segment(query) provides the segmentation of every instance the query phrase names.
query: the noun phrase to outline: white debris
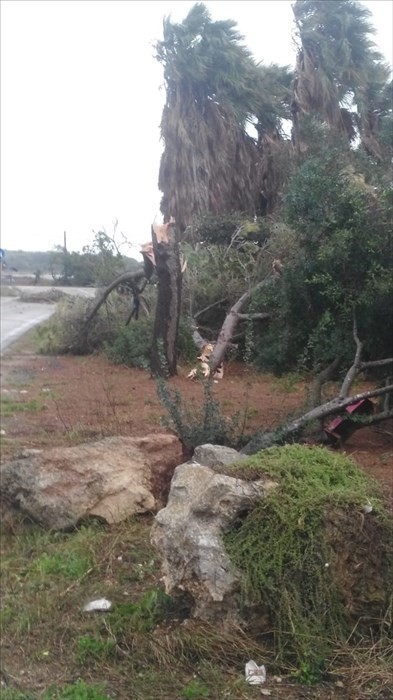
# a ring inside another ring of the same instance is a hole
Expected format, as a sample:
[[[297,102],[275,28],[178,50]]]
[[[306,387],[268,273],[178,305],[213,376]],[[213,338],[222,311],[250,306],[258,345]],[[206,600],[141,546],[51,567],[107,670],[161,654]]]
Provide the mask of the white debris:
[[[245,674],[246,682],[253,685],[260,685],[266,683],[266,670],[265,665],[259,666],[252,660],[251,660],[245,664]]]
[[[111,601],[110,601],[105,598],[102,598],[91,601],[85,605],[83,609],[85,612],[98,611],[107,611],[111,609],[112,605]]]

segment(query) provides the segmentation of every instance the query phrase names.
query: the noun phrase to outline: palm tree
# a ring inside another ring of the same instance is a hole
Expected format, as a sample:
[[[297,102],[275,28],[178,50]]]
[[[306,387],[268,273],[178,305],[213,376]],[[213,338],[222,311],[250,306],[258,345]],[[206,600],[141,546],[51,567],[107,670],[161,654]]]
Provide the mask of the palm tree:
[[[346,135],[349,142],[355,138],[359,122],[354,107],[358,112],[367,111],[367,92],[369,83],[376,71],[382,72],[382,57],[376,50],[372,41],[373,28],[369,20],[371,14],[367,8],[355,0],[296,0],[293,9],[295,19],[298,48],[292,105],[293,132],[294,140],[299,143],[299,120],[306,114],[313,114],[328,125],[332,129]],[[365,117],[359,113],[360,121],[363,125],[360,131],[366,134]]]
[[[180,233],[203,213],[219,214],[237,210],[253,215],[258,213],[260,194],[259,169],[262,156],[260,134],[258,140],[250,135],[250,124],[258,125],[266,136],[268,129],[259,116],[263,113],[263,97],[269,91],[262,86],[267,77],[285,80],[278,99],[269,93],[270,120],[269,127],[279,135],[278,123],[282,91],[289,82],[286,70],[275,67],[269,74],[269,68],[258,66],[244,45],[233,21],[212,21],[209,12],[202,3],[197,3],[181,24],[174,24],[167,17],[164,21],[163,40],[156,44],[157,58],[163,65],[167,97],[161,121],[161,132],[165,147],[160,166],[159,187],[163,193],[162,210],[166,221],[171,216],[175,217]]]

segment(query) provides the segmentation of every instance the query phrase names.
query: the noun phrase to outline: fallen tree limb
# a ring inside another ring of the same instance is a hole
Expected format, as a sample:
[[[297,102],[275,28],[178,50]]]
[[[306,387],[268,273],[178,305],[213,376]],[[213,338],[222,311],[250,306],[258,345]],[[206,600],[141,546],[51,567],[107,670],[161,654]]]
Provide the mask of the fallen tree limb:
[[[239,320],[239,315],[244,305],[249,299],[255,291],[270,283],[271,272],[267,277],[245,292],[236,302],[228,312],[222,326],[209,362],[211,376],[213,376],[214,372],[223,361],[226,349],[234,334],[234,331]]]
[[[338,397],[331,400],[321,406],[314,408],[283,426],[274,431],[268,432],[258,432],[241,451],[242,454],[250,455],[274,445],[284,444],[300,437],[306,425],[316,420],[320,420],[334,414],[339,414],[343,412],[346,407],[363,399],[375,397],[393,393],[393,384],[390,385],[359,393],[349,397],[343,398]],[[380,422],[390,417],[390,411],[385,411],[385,418],[380,418]],[[363,422],[359,427],[363,427]]]
[[[92,308],[87,318],[84,323],[82,330],[85,331],[96,314],[111,292],[122,283],[126,282],[138,284],[137,283],[146,277],[145,271],[142,266],[140,269],[133,272],[124,273],[111,282],[111,284],[107,286]]]

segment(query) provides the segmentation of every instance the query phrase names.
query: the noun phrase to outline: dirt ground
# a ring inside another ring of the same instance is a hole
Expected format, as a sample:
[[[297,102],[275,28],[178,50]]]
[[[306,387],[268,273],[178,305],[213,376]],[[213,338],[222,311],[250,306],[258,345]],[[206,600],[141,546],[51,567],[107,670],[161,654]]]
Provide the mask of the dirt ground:
[[[53,357],[32,355],[27,338],[2,357],[1,392],[5,407],[2,420],[2,461],[7,460],[23,449],[76,444],[110,435],[140,436],[150,432],[162,432],[165,411],[158,399],[155,381],[151,379],[148,372],[110,364],[103,356],[73,357],[69,356]],[[277,378],[256,373],[236,363],[227,364],[224,380],[214,385],[213,392],[227,418],[237,414],[246,434],[251,434],[260,428],[270,429],[304,406],[307,386],[297,377]],[[378,426],[357,431],[347,442],[342,451],[351,456],[361,467],[384,483],[389,494],[393,496],[393,421]],[[169,387],[179,389],[188,405],[197,407],[203,399],[202,389],[198,382],[189,381],[186,376],[189,368],[179,367],[179,376],[170,380]]]
[[[147,372],[113,365],[101,356],[73,357],[51,357],[35,355],[31,350],[32,344],[27,336],[3,356],[1,370],[2,423],[1,428],[1,461],[6,461],[27,448],[41,448],[57,446],[68,446],[112,435],[137,436],[163,431],[163,419],[166,414],[157,397],[156,385]],[[220,402],[223,413],[229,418],[238,413],[246,434],[251,434],[260,428],[271,429],[304,406],[308,386],[298,377],[294,376],[278,379],[269,375],[258,374],[236,363],[227,364],[224,379],[213,386],[214,397]],[[342,451],[349,455],[364,469],[382,482],[387,494],[393,499],[393,421],[377,427],[358,431],[346,444]],[[270,685],[272,697],[282,700],[357,700],[361,696],[353,692],[344,674],[346,690],[341,680],[310,687],[297,685],[288,679],[280,686]],[[179,389],[185,400],[197,408],[203,398],[203,391],[200,385],[187,379],[188,367],[179,368],[179,376],[169,381],[170,387]],[[24,677],[24,685],[38,688],[61,677],[68,668],[66,656],[63,668],[57,669],[52,660],[48,660],[48,679],[38,678],[37,673],[43,673],[42,662],[30,678]],[[5,663],[18,677],[25,672],[26,661],[22,662],[23,671],[12,645],[6,652]],[[102,576],[107,586],[108,568],[106,563]],[[252,687],[247,695],[241,694],[238,698],[255,697]],[[388,690],[374,696],[380,698],[390,697]],[[36,648],[44,643],[37,632]],[[115,548],[111,559],[119,566]],[[129,697],[118,689],[119,697]],[[110,676],[110,666],[104,670]],[[119,684],[119,676],[112,682]],[[374,697],[368,693],[361,697]],[[119,578],[119,589],[123,585]],[[82,586],[79,596],[84,594]],[[86,586],[91,584],[86,578]]]

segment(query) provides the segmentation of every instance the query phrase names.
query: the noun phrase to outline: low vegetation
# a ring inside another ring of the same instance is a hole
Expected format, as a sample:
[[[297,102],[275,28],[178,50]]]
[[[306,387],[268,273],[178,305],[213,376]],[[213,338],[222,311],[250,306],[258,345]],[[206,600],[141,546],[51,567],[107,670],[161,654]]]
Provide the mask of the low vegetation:
[[[277,698],[298,698],[298,684],[342,681],[358,698],[382,699],[393,680],[392,670],[391,607],[393,558],[392,543],[393,525],[378,485],[358,470],[349,459],[322,449],[293,446],[272,449],[224,469],[239,478],[255,479],[266,473],[282,485],[242,519],[224,540],[233,563],[244,573],[239,603],[246,625],[217,627],[188,617],[188,612],[163,592],[157,555],[149,542],[151,517],[140,517],[110,528],[93,521],[70,533],[46,532],[13,516],[4,519],[1,539],[2,579],[1,614],[5,700],[136,700],[205,698],[237,700],[255,697],[256,690],[244,682],[244,664],[251,658],[267,665],[270,689],[276,674],[283,680],[273,688]],[[111,611],[103,613],[82,612],[86,602],[103,597],[112,601]],[[22,651],[24,674],[14,652],[15,647]]]
[[[266,450],[245,461],[225,468],[227,474],[252,481],[266,474],[280,485],[267,495],[226,538],[226,546],[232,560],[243,573],[240,605],[249,617],[266,619],[273,639],[277,660],[291,660],[304,676],[306,671],[310,681],[320,678],[327,666],[334,645],[351,637],[359,639],[369,637],[375,641],[387,638],[393,600],[393,520],[383,500],[380,486],[357,468],[349,459],[322,448],[309,448],[297,445]]]

